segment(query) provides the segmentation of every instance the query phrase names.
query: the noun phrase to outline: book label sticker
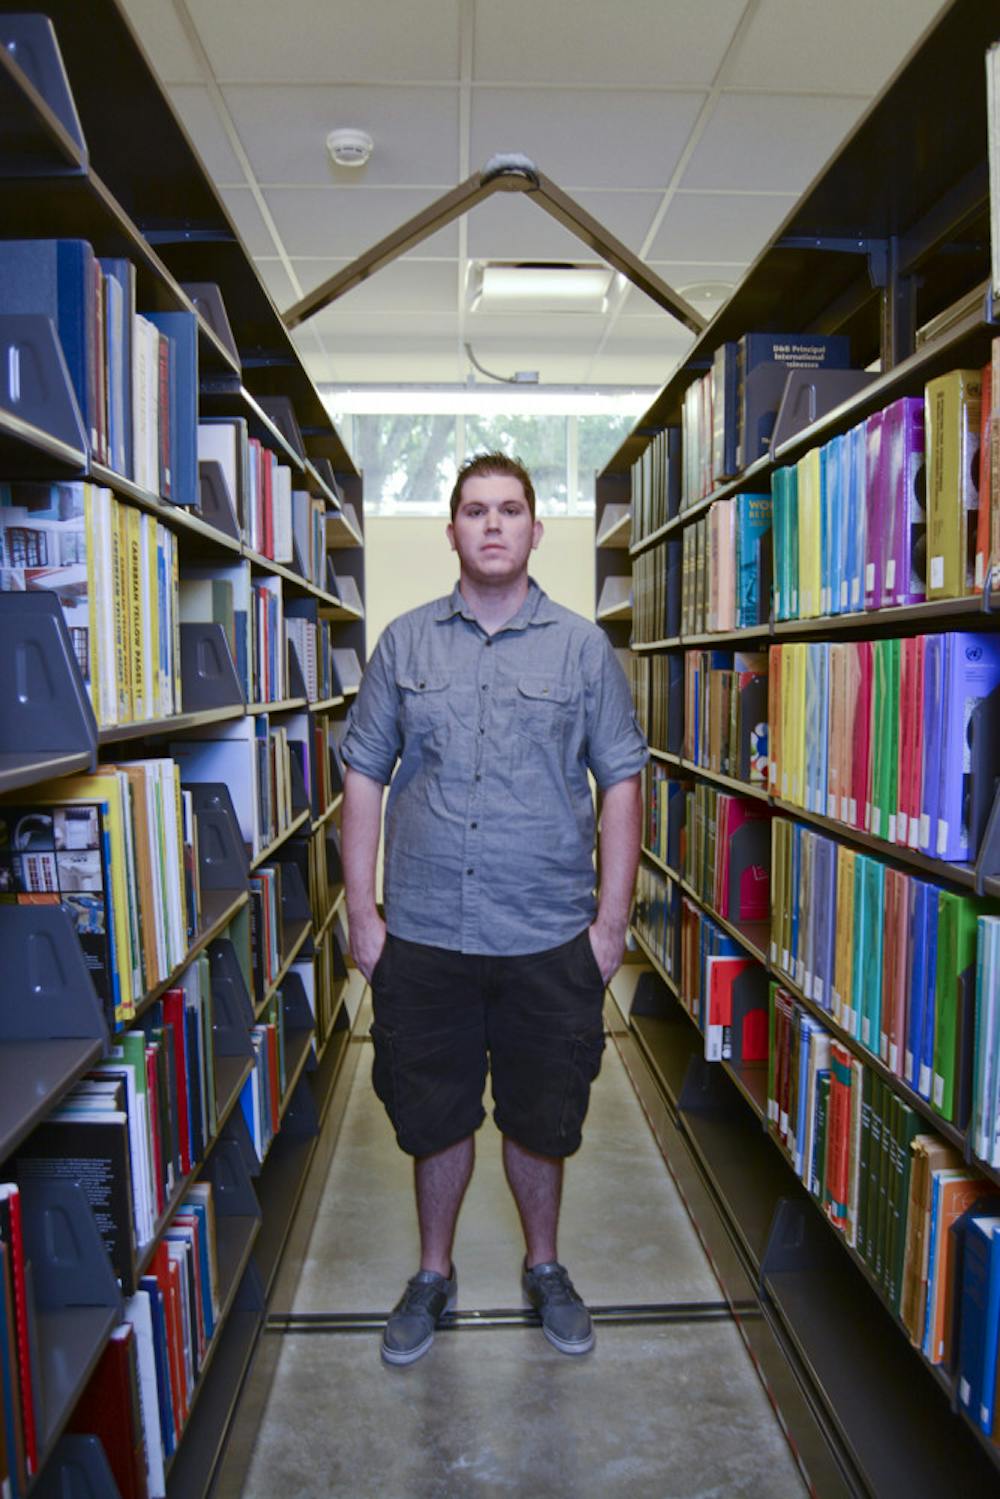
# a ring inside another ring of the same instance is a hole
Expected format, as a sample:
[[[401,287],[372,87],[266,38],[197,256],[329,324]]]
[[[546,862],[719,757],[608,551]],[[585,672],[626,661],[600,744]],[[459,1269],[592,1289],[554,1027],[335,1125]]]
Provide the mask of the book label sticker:
[[[919,1074],[918,1091],[922,1097],[928,1097],[930,1090],[930,1069],[929,1064],[921,1064]]]
[[[944,1079],[943,1075],[935,1073],[933,1079],[933,1091],[932,1100],[934,1107],[940,1109],[943,1103],[944,1087]]]
[[[944,585],[944,559],[943,555],[937,555],[930,558],[930,584],[933,589],[941,589]]]

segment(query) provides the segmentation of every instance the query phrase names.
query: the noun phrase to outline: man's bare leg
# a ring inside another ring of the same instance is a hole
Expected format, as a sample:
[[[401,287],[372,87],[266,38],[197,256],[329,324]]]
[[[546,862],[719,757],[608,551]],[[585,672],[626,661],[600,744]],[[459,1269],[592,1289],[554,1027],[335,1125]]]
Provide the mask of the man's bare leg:
[[[453,1243],[457,1218],[472,1172],[475,1158],[475,1141],[472,1135],[432,1155],[416,1158],[414,1162],[414,1179],[421,1244],[421,1269],[433,1271],[447,1278],[451,1273]]]
[[[528,1268],[557,1260],[557,1234],[563,1176],[563,1160],[537,1154],[526,1149],[505,1135],[503,1141],[503,1158],[506,1175],[519,1212],[526,1244],[526,1263]]]

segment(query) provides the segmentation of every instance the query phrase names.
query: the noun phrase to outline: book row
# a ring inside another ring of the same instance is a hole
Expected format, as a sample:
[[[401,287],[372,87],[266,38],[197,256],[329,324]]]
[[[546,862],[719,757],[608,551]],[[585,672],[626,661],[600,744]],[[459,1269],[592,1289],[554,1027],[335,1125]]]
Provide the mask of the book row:
[[[763,652],[699,650],[684,653],[684,716],[683,757],[700,766],[756,786],[766,785],[768,765],[768,655]]]
[[[723,918],[733,922],[766,922],[770,916],[771,809],[761,801],[735,796],[705,782],[684,786],[682,803],[683,823],[679,839],[682,862],[679,870],[697,897]]]
[[[992,803],[997,749],[992,701],[1000,682],[1000,636],[957,631],[906,639],[773,645],[769,652],[769,790],[782,799],[936,858],[958,861],[974,860]]]
[[[992,1133],[997,1115],[994,1011],[1000,1000],[1000,973],[996,953],[1000,921],[982,901],[935,886],[782,817],[772,822],[772,905],[770,959],[798,988],[948,1120],[964,1131],[975,1108],[974,1150],[991,1165],[1000,1148]]]
[[[678,652],[661,654],[630,654],[626,664],[636,714],[651,749],[678,755],[682,754],[684,730],[684,690],[685,684],[684,661]]]
[[[0,483],[0,590],[9,592],[52,591],[58,596],[74,652],[100,728],[170,715],[181,711],[180,621],[184,617],[178,602],[179,561],[176,535],[153,516],[117,499],[110,490],[88,483]]]
[[[768,1115],[770,1129],[820,1207],[866,1265],[872,1279],[918,1349],[954,1379],[959,1406],[987,1437],[1000,1441],[996,1394],[1000,1327],[1000,1223],[996,1185],[980,1176],[953,1148],[928,1129],[919,1115],[864,1063],[852,1055],[778,984],[771,985]]]
[[[680,504],[680,468],[681,432],[679,427],[667,427],[654,435],[632,467],[630,478],[631,512],[630,545],[634,545],[653,533],[679,513]]]
[[[850,349],[847,337],[750,332],[736,342],[723,343],[715,353],[711,371],[686,389],[682,411],[682,446],[681,510],[708,496],[722,482],[732,478],[768,451],[775,420],[789,373],[796,369],[843,369],[849,365]]]

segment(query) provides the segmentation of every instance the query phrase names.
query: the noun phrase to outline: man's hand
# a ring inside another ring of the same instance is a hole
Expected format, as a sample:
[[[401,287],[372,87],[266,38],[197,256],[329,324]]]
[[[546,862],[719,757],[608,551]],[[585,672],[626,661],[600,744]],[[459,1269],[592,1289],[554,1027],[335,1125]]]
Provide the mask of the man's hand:
[[[603,979],[607,983],[622,963],[625,949],[625,929],[616,923],[614,926],[604,923],[599,918],[590,927],[588,933],[592,949]]]
[[[376,912],[361,919],[349,919],[349,940],[352,955],[357,966],[369,982],[385,947],[387,933],[385,923]]]

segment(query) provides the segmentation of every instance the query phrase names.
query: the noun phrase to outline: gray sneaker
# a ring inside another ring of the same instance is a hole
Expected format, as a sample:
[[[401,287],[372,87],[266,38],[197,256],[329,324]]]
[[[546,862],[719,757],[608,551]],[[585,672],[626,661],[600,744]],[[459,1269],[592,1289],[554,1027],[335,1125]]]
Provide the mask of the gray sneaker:
[[[453,1265],[451,1276],[446,1278],[433,1271],[421,1270],[408,1281],[405,1291],[388,1318],[382,1339],[381,1352],[383,1360],[392,1365],[409,1365],[423,1356],[433,1344],[435,1331],[443,1316],[454,1309],[457,1297],[457,1276]]]
[[[522,1287],[526,1301],[539,1312],[545,1337],[558,1351],[572,1355],[585,1354],[591,1350],[595,1340],[590,1313],[573,1286],[566,1268],[558,1262],[547,1262],[523,1270]]]

